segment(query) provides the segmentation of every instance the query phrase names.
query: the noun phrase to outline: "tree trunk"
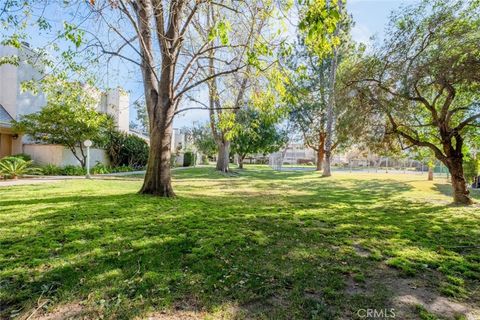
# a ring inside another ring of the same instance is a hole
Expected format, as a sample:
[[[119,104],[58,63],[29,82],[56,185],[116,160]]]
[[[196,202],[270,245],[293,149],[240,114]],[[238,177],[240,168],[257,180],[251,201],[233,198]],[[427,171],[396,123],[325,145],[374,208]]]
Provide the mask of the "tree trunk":
[[[229,172],[229,161],[230,145],[230,141],[222,141],[218,143],[218,155],[217,159],[216,170],[223,172]]]
[[[322,171],[322,167],[325,156],[325,135],[322,131],[319,136],[319,142],[317,150],[317,156],[316,171]]]
[[[433,173],[433,168],[432,166],[428,166],[428,181],[433,181],[434,178]]]
[[[338,50],[336,47],[333,52],[331,64],[330,76],[329,81],[329,87],[327,111],[326,136],[325,147],[325,161],[322,176],[327,177],[331,176],[331,157],[333,142],[333,129],[334,119],[335,89],[336,76],[338,57]],[[340,24],[339,22],[333,35],[338,35],[340,30]],[[342,0],[339,0],[338,3],[340,14],[342,11]]]
[[[140,191],[143,194],[150,194],[165,197],[174,197],[175,195],[171,183],[171,168],[170,170],[171,155],[172,121],[166,122],[163,121],[159,123],[155,122],[151,126],[149,155],[144,183]]]
[[[240,155],[238,157],[238,167],[239,169],[243,169],[244,160],[244,156]]]
[[[469,205],[473,203],[473,201],[469,194],[470,194],[469,190],[468,190],[466,181],[464,177],[463,164],[463,157],[456,157],[447,159],[445,164],[448,168],[451,176],[451,182],[453,190],[454,195],[454,203],[459,204]]]

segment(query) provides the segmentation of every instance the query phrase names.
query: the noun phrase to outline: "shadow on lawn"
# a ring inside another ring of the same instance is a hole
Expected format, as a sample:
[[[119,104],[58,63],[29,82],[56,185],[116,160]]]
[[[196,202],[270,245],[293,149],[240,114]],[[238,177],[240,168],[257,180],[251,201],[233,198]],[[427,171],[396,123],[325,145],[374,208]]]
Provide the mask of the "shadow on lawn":
[[[208,196],[194,196],[180,191],[177,199],[161,199],[133,194],[103,196],[86,195],[24,200],[25,206],[40,204],[63,204],[60,209],[47,206],[37,210],[33,217],[12,221],[10,226],[29,230],[29,235],[19,234],[0,241],[3,264],[8,263],[7,276],[0,283],[0,316],[6,316],[15,309],[27,309],[41,296],[57,303],[83,300],[90,307],[109,318],[128,319],[143,315],[150,310],[172,309],[213,311],[228,308],[238,318],[305,319],[309,318],[332,319],[346,312],[352,314],[355,308],[386,308],[392,293],[380,284],[376,295],[351,297],[345,292],[346,278],[355,275],[367,276],[376,269],[380,261],[393,257],[407,246],[418,248],[426,257],[416,255],[410,263],[412,268],[427,262],[441,268],[456,262],[470,259],[454,249],[445,249],[454,244],[475,242],[477,231],[471,227],[472,220],[444,215],[445,207],[411,202],[394,196],[411,189],[410,185],[394,181],[378,180],[352,180],[349,187],[334,181],[302,181],[302,177],[311,177],[311,172],[278,173],[269,171],[241,173],[240,178],[260,179],[274,178],[267,183],[278,192],[272,196],[262,195],[262,181],[251,181],[259,186],[258,195],[237,196],[234,189]],[[178,171],[177,180],[204,179],[204,171],[193,169],[193,175]],[[301,194],[282,194],[282,180],[296,179],[292,187],[300,190]],[[358,243],[377,255],[368,257],[357,255],[352,247]],[[16,201],[0,200],[0,208],[16,205]],[[447,255],[434,256],[439,246],[448,251]],[[234,179],[230,183],[244,183],[243,179]]]

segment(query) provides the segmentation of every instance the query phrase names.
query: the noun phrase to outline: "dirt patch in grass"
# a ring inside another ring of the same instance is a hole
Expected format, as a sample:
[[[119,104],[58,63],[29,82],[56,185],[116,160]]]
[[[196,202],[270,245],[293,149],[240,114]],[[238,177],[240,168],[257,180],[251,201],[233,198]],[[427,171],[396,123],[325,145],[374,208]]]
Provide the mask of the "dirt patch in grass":
[[[47,304],[40,303],[36,308],[26,313],[21,319],[24,320],[54,320],[77,319],[96,319],[92,314],[88,312],[84,306],[79,303],[72,303],[56,306],[52,311],[47,311],[42,307]]]
[[[359,283],[351,277],[347,278],[346,283],[346,291],[349,296],[376,296],[380,287],[386,290],[388,297],[387,305],[381,309],[388,309],[393,308],[397,319],[406,320],[422,319],[419,314],[420,310],[424,310],[432,315],[441,319],[459,319],[476,320],[480,319],[480,308],[474,305],[469,303],[448,298],[440,295],[436,288],[436,284],[441,277],[431,272],[413,277],[403,277],[400,272],[384,264],[380,264],[374,275],[366,277],[364,283]]]

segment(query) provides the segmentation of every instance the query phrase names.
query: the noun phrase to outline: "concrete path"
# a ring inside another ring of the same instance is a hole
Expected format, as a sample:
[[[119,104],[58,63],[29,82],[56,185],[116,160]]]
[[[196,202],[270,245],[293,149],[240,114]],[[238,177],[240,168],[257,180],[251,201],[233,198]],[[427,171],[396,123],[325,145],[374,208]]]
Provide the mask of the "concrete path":
[[[21,179],[13,180],[0,180],[0,188],[3,187],[23,185],[27,185],[49,183],[53,183],[68,180],[80,180],[86,178],[83,176],[27,176]],[[91,179],[114,179],[117,177],[122,177],[134,175],[143,175],[147,171],[133,171],[129,172],[120,172],[116,173],[104,174],[93,175]],[[180,170],[187,169],[193,167],[176,167],[171,170]]]

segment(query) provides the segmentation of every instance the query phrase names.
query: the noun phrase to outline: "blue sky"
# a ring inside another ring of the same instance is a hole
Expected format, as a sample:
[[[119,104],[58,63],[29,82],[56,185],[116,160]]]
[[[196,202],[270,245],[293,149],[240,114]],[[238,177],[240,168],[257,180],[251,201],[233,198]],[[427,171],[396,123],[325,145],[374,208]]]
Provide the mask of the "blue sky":
[[[352,35],[355,41],[362,42],[368,44],[371,36],[376,36],[381,39],[383,36],[385,28],[388,22],[391,11],[405,5],[412,4],[418,0],[347,0],[347,10],[352,15],[355,22],[355,26],[352,31]],[[199,110],[187,113],[176,118],[174,124],[175,127],[180,128],[184,126],[191,126],[193,121],[208,121],[208,116],[207,111]],[[135,116],[132,111],[132,116]]]
[[[403,5],[411,4],[419,0],[347,0],[347,10],[352,15],[355,22],[355,26],[352,31],[353,40],[368,44],[370,37],[374,35],[381,39],[386,25],[388,22],[391,11],[396,9]],[[140,70],[137,66],[118,59],[112,59],[108,65],[103,67],[101,71],[105,78],[104,85],[108,87],[120,86],[130,92],[130,100],[132,103],[143,96],[143,86],[141,80]],[[192,110],[177,116],[174,122],[174,127],[179,128],[192,125],[193,121],[207,121],[208,115],[207,110]],[[78,20],[78,18],[66,15],[59,7],[52,5],[48,9],[49,18],[54,22],[60,25],[66,20]],[[35,46],[41,46],[51,40],[46,36],[31,32],[29,41]],[[130,109],[131,120],[136,119],[136,113],[132,106]],[[205,99],[206,95],[199,91],[198,96],[199,99]]]

